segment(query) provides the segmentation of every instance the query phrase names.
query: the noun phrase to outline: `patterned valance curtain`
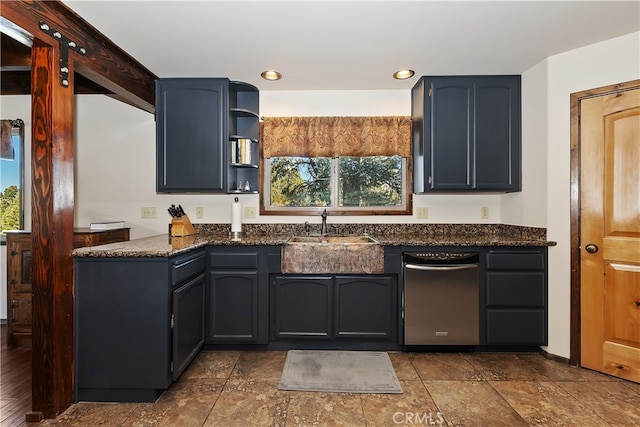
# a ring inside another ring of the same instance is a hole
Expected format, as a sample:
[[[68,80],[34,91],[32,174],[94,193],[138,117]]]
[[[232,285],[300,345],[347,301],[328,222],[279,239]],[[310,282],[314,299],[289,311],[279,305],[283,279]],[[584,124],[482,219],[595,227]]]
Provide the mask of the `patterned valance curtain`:
[[[372,117],[264,117],[262,141],[264,157],[289,156],[326,157],[351,156],[386,156],[399,155],[405,157],[411,157],[411,118],[402,116],[376,116]]]

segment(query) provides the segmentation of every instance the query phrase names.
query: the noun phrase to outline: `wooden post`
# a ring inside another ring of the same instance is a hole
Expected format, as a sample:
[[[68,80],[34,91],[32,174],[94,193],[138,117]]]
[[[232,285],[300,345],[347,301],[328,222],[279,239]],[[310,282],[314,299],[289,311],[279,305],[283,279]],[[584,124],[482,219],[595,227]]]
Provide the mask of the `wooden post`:
[[[32,412],[27,415],[27,421],[40,421],[43,417],[51,418],[65,410],[73,401],[73,261],[71,254],[73,246],[74,186],[73,102],[74,98],[72,80],[70,85],[65,87],[60,84],[59,54],[54,47],[35,38],[32,48],[32,155],[31,163],[33,180],[32,191],[32,225],[33,274],[32,291],[33,315],[32,402]],[[70,60],[70,74],[69,78],[73,79],[73,66]]]

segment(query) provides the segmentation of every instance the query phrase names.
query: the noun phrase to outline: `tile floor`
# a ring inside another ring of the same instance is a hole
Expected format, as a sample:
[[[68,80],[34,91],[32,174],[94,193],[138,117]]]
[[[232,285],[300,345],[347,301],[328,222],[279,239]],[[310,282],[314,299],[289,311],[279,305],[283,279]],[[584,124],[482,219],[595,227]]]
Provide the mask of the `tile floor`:
[[[36,425],[113,426],[164,426],[179,427],[202,426],[246,427],[251,426],[395,426],[435,425],[460,426],[640,426],[640,384],[622,380],[548,359],[538,354],[454,353],[389,353],[405,393],[398,395],[330,393],[279,391],[277,387],[287,352],[231,352],[203,351],[178,381],[154,403],[79,403],[71,406],[55,420],[46,420]]]

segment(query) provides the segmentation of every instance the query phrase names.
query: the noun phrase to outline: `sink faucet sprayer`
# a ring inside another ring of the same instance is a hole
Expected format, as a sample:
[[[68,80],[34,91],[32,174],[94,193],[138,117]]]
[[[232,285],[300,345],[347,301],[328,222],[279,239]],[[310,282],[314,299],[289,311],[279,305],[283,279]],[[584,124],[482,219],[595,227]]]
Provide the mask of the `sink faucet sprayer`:
[[[321,234],[322,236],[326,236],[328,234],[327,221],[327,211],[328,210],[324,209],[321,215],[322,220],[321,229]]]

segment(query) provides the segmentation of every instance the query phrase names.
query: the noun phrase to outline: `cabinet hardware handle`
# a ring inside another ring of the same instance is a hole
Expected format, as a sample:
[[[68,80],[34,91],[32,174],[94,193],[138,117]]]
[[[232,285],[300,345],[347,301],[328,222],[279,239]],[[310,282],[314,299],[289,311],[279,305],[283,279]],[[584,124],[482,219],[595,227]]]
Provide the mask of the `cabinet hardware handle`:
[[[588,244],[587,246],[586,244],[585,250],[589,253],[597,253],[599,249],[597,245],[593,244]]]
[[[636,307],[640,308],[640,301],[636,301],[635,303]]]

